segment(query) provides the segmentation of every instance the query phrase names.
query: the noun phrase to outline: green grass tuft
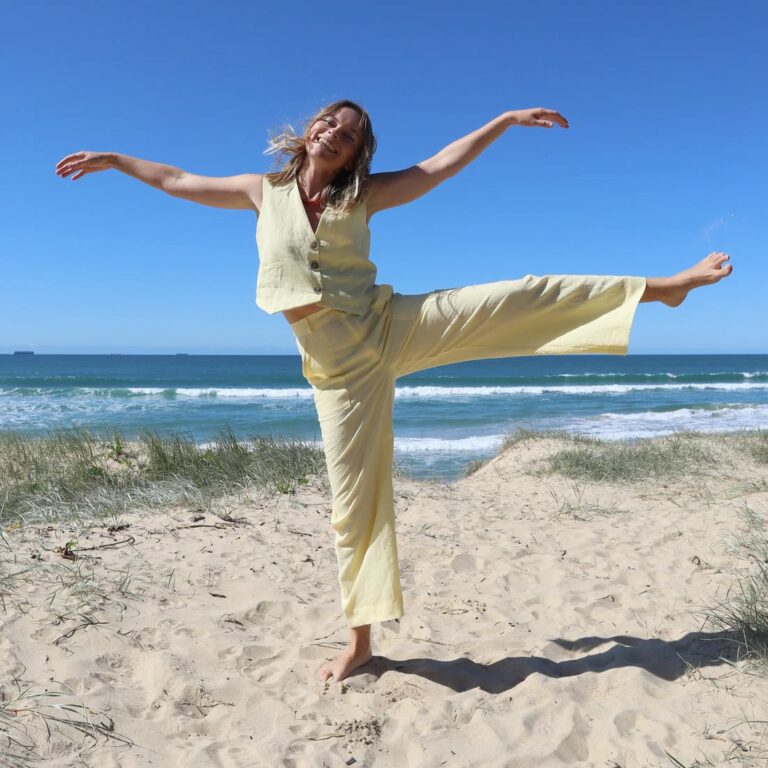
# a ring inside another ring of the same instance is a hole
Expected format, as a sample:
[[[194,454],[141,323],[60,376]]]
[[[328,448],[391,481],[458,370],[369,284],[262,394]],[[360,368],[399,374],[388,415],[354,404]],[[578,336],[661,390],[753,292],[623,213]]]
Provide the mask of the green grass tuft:
[[[117,432],[110,441],[98,439],[86,430],[53,433],[42,437],[32,437],[14,433],[0,433],[0,522],[47,522],[58,519],[102,516],[131,509],[190,503],[203,504],[217,497],[249,488],[264,488],[279,493],[290,493],[325,468],[323,449],[301,441],[279,441],[269,437],[256,437],[241,441],[228,429],[224,429],[208,448],[200,448],[191,437],[181,435],[161,436],[152,432],[144,432],[137,442],[130,444]]]
[[[753,434],[749,442],[749,450],[754,459],[761,463],[768,464],[768,431],[764,431],[760,430]]]
[[[705,467],[713,464],[714,458],[709,450],[696,442],[691,435],[679,433],[669,438],[623,442],[600,441],[592,444],[561,450],[549,459],[550,469],[571,479],[583,479],[599,482],[630,482],[651,479],[664,479],[678,477],[685,474],[697,474]]]
[[[565,440],[579,444],[588,445],[595,445],[602,444],[604,441],[578,433],[555,430],[536,430],[519,427],[513,432],[506,435],[502,445],[502,450],[519,444],[527,441],[545,439],[552,439]]]
[[[768,672],[768,517],[757,513],[745,503],[741,516],[746,525],[747,533],[738,539],[738,547],[752,564],[751,569],[739,575],[736,588],[730,591],[724,600],[711,610],[709,617],[714,626],[735,632],[741,639],[745,658],[749,658],[764,672]]]
[[[470,460],[464,468],[463,475],[465,478],[470,476],[477,472],[478,470],[487,464],[486,460],[477,459],[479,460]]]

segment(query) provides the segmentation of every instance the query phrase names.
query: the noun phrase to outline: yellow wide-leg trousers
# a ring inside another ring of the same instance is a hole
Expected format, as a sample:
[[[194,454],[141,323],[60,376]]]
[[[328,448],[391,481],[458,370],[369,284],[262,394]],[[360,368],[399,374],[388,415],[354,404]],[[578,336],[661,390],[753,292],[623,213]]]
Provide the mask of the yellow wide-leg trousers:
[[[343,610],[351,627],[402,617],[403,613],[393,507],[392,469],[394,440],[392,417],[396,378],[416,371],[468,360],[530,355],[593,353],[626,354],[634,313],[645,288],[645,278],[583,275],[528,276],[524,278],[409,295],[394,293],[391,285],[377,285],[372,302],[364,314],[358,315],[327,307],[292,324],[301,358],[303,375],[311,385],[320,424],[332,496],[332,515]]]

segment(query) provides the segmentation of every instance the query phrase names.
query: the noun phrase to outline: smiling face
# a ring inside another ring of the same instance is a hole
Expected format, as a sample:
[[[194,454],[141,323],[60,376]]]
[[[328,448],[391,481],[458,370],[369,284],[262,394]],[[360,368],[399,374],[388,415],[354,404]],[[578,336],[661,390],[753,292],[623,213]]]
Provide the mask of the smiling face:
[[[359,127],[362,115],[350,107],[343,107],[320,118],[310,127],[307,148],[308,156],[312,162],[324,168],[337,172],[343,169],[352,170],[363,142]]]

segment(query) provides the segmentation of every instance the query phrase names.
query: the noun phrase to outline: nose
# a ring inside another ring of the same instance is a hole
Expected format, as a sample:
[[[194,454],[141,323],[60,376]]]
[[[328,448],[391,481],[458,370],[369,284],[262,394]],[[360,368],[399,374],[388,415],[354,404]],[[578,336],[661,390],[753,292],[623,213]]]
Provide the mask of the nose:
[[[324,131],[322,135],[331,145],[335,150],[339,147],[341,143],[338,136],[338,127],[329,127],[327,131]]]

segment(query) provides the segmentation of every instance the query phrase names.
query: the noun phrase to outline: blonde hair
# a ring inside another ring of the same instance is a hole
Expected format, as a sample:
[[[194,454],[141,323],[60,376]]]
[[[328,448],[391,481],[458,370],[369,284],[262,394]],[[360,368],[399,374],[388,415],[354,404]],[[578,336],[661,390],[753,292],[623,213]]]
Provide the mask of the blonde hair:
[[[293,181],[297,176],[307,156],[306,145],[309,139],[309,131],[316,121],[333,114],[343,107],[351,108],[360,114],[361,118],[358,129],[364,138],[351,170],[341,169],[337,175],[321,192],[321,200],[328,207],[338,212],[349,210],[363,200],[367,189],[372,159],[377,147],[370,117],[366,110],[356,103],[348,100],[340,100],[325,105],[305,122],[302,135],[298,135],[290,125],[284,126],[280,133],[270,133],[267,150],[263,154],[274,154],[281,153],[289,157],[280,170],[270,172],[264,175],[274,186],[281,186]]]

